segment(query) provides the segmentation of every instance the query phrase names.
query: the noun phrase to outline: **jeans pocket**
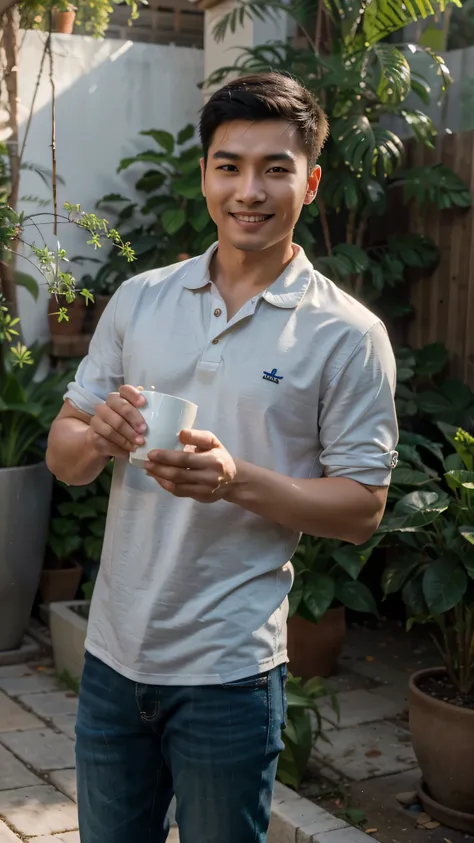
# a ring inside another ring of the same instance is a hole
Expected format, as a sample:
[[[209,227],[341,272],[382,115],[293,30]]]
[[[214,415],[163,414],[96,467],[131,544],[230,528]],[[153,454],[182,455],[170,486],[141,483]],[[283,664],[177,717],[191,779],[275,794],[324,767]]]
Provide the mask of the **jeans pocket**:
[[[222,683],[222,687],[230,689],[257,690],[265,688],[268,686],[268,671],[267,673],[257,674],[252,676],[226,683]]]

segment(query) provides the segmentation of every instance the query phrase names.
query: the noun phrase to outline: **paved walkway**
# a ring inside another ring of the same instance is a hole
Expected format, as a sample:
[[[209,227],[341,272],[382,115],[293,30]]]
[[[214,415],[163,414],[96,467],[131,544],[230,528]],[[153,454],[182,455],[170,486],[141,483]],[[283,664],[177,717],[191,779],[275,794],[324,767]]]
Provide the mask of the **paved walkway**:
[[[77,817],[74,744],[74,726],[77,708],[76,694],[61,687],[51,666],[44,662],[39,665],[16,665],[0,667],[0,843],[17,843],[28,840],[37,843],[80,843]],[[172,828],[167,843],[178,843],[177,829]]]

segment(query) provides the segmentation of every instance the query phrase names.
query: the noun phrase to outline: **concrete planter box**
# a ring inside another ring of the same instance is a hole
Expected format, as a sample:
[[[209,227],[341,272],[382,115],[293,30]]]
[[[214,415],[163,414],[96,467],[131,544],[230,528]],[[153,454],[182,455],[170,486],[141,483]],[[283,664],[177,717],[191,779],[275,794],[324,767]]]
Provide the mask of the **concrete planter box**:
[[[87,626],[87,616],[90,603],[84,600],[52,603],[49,607],[49,621],[55,665],[59,676],[65,671],[75,679],[80,679],[82,673],[84,661],[84,648]]]

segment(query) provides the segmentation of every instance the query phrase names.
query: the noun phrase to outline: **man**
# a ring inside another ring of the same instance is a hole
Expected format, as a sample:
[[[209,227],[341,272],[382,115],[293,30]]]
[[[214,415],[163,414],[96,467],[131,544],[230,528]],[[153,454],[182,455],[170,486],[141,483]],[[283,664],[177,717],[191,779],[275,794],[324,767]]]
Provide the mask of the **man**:
[[[65,483],[80,485],[92,481],[112,457],[115,463],[103,553],[91,608],[77,722],[78,803],[82,843],[163,843],[168,835],[167,810],[175,793],[181,843],[265,843],[285,713],[287,595],[293,581],[290,560],[302,532],[362,544],[372,535],[383,515],[397,435],[393,396],[396,369],[384,325],[366,309],[316,272],[291,236],[303,205],[315,200],[321,173],[317,160],[327,132],[326,118],[308,91],[286,75],[270,74],[236,80],[214,94],[203,109],[200,126],[203,148],[202,187],[219,239],[203,256],[143,274],[124,283],[108,305],[51,431],[47,457],[50,470]],[[198,404],[197,429],[181,431],[182,451],[150,452],[145,472],[126,462],[131,449],[144,442],[141,386],[178,396]]]

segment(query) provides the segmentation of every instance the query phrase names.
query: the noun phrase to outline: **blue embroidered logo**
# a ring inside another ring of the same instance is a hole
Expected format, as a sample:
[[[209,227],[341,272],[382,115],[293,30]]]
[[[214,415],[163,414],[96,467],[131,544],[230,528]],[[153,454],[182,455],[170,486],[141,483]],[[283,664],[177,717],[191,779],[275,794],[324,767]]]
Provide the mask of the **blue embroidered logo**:
[[[279,375],[277,375],[277,369],[275,368],[270,372],[264,371],[263,374],[263,379],[270,381],[278,385],[283,378],[283,376]]]

